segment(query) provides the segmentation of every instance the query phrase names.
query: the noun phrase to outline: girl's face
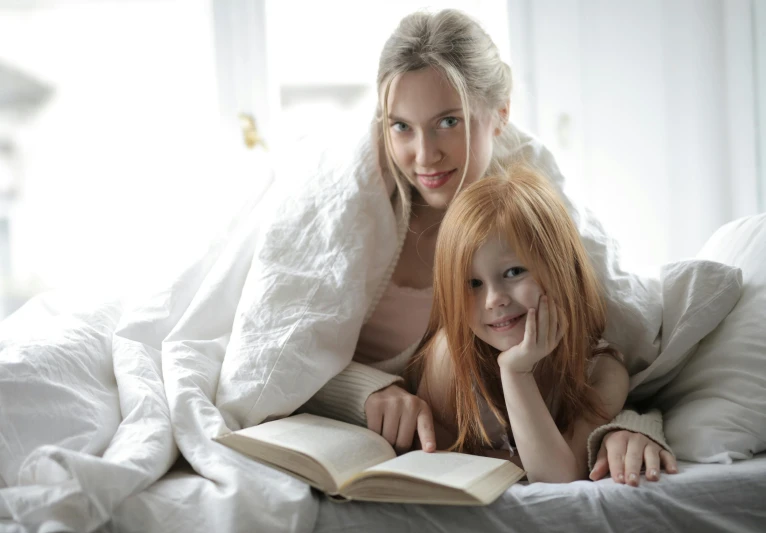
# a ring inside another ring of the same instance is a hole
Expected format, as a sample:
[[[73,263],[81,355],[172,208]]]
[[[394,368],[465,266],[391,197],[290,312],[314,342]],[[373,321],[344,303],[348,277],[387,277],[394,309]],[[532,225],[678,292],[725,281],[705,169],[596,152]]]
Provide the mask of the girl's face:
[[[499,116],[484,109],[472,109],[470,129],[470,162],[467,157],[465,116],[459,95],[442,74],[431,66],[420,70],[407,72],[399,76],[392,82],[389,93],[388,106],[389,116],[385,118],[389,128],[394,160],[408,180],[431,207],[445,209],[454,196],[466,167],[467,171],[464,188],[484,175],[491,161],[493,146],[493,137],[501,132]],[[507,108],[503,108],[502,113],[507,113]]]
[[[537,308],[540,297],[545,293],[501,236],[493,235],[474,254],[468,283],[472,292],[469,325],[474,334],[482,340],[500,351],[504,351],[522,342],[524,336],[527,313],[530,308]]]

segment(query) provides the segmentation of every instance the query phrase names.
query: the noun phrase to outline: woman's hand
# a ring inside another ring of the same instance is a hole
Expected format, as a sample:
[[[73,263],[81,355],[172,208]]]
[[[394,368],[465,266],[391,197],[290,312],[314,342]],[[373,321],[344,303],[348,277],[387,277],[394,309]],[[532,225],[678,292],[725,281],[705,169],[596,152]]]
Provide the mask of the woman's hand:
[[[526,320],[524,338],[521,343],[512,347],[498,356],[498,363],[503,371],[518,373],[531,373],[536,363],[551,353],[562,339],[564,329],[559,323],[558,314],[555,304],[551,305],[547,296],[543,295],[540,299],[537,311],[533,309],[529,309]]]
[[[365,403],[365,410],[369,429],[383,436],[394,448],[397,454],[405,453],[412,448],[414,437],[416,430],[422,449],[427,452],[433,452],[436,448],[436,442],[433,417],[430,406],[422,399],[417,396],[413,395],[396,385],[391,385],[370,395]]]
[[[676,461],[672,454],[644,435],[625,430],[619,430],[608,433],[603,440],[594,467],[589,476],[591,480],[595,481],[605,477],[608,472],[615,482],[638,487],[642,465],[645,465],[646,477],[648,481],[658,481],[660,477],[660,471],[663,466],[668,473],[674,474],[678,472]]]

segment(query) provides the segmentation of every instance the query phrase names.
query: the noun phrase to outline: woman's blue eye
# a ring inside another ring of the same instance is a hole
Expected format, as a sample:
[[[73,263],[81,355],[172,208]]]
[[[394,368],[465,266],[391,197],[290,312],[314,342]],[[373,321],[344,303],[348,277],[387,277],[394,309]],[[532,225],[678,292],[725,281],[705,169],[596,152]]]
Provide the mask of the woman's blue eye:
[[[474,289],[478,288],[482,286],[482,282],[480,280],[476,279],[471,279],[469,282],[469,286],[473,289]]]
[[[394,131],[401,132],[407,131],[408,127],[408,125],[402,122],[396,122],[392,124],[392,129],[393,127]]]
[[[440,127],[448,128],[452,128],[456,126],[459,122],[459,119],[455,117],[444,117],[440,122]]]
[[[524,267],[512,267],[507,270],[504,274],[505,277],[515,277],[520,275],[527,271]]]

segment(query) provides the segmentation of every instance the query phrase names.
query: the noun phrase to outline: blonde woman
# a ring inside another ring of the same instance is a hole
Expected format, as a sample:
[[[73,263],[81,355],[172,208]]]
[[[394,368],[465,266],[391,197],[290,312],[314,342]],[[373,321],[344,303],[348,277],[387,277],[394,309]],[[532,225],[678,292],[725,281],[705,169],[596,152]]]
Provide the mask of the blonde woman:
[[[379,171],[388,188],[393,208],[408,229],[403,235],[397,263],[379,302],[362,328],[352,363],[318,392],[306,406],[307,410],[361,424],[382,435],[400,452],[420,443],[426,451],[436,450],[437,441],[431,406],[405,387],[401,376],[426,329],[432,305],[433,266],[437,235],[446,209],[458,191],[488,175],[503,170],[511,160],[522,160],[531,166],[548,168],[547,175],[561,179],[549,153],[533,139],[519,132],[508,120],[512,80],[510,68],[499,57],[496,46],[476,22],[459,11],[447,10],[436,13],[415,13],[404,18],[383,48],[378,73],[379,113],[371,134],[377,142]],[[664,443],[660,423],[630,411],[622,413],[612,424],[594,432],[592,445],[600,452],[591,478],[598,479],[610,473],[615,480],[637,485],[642,466],[648,467],[648,479],[657,480],[661,462],[672,472],[676,466]],[[603,248],[607,238],[603,237],[585,244]],[[598,272],[606,271],[605,265],[595,265]]]

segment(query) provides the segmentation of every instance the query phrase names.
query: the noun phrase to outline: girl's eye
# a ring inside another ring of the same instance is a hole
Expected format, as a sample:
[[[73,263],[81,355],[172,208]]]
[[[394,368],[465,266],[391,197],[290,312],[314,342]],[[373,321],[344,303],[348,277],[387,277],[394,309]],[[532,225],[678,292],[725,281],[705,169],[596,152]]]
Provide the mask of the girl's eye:
[[[453,128],[458,125],[459,121],[459,119],[455,117],[444,117],[440,122],[440,127],[447,128]]]
[[[408,125],[402,122],[396,122],[392,124],[392,126],[393,130],[397,132],[403,132],[408,130],[409,129]]]
[[[473,289],[474,289],[478,288],[482,286],[482,282],[480,280],[476,279],[471,279],[469,282],[469,286]]]
[[[504,274],[505,278],[510,278],[518,276],[527,271],[524,267],[510,267]]]

